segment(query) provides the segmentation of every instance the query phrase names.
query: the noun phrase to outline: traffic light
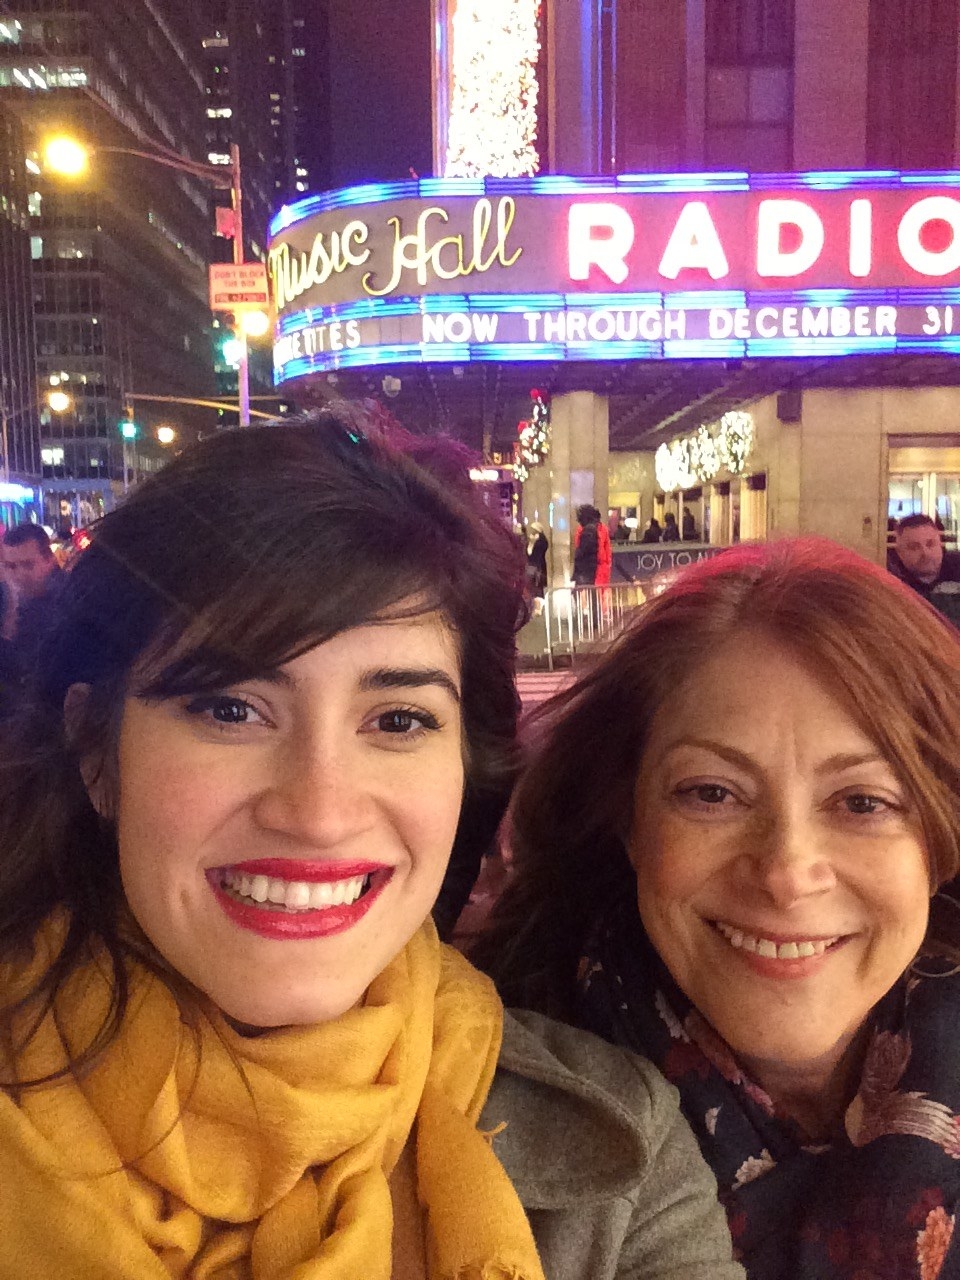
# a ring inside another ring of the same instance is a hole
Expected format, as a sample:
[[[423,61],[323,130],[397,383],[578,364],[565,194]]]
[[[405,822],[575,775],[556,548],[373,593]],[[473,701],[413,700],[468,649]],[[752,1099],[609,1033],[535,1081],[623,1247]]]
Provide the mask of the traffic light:
[[[127,441],[132,441],[137,439],[139,432],[139,428],[135,422],[128,420],[123,420],[118,424],[120,433],[123,439]]]

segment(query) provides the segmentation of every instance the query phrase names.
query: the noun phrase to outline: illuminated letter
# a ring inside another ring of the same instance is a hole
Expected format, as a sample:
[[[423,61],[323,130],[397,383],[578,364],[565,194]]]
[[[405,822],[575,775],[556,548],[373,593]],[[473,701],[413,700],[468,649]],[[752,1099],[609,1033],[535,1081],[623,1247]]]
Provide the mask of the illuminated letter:
[[[867,277],[870,273],[872,262],[872,202],[868,199],[856,199],[850,205],[850,234],[849,267],[851,275],[861,278]]]
[[[569,212],[568,237],[569,273],[572,280],[588,280],[591,265],[597,266],[613,283],[622,284],[628,274],[625,258],[634,241],[634,225],[629,215],[621,206],[608,202],[589,202],[572,205]],[[604,234],[596,235],[597,230]]]
[[[765,338],[777,337],[777,329],[778,311],[771,307],[762,307],[757,311],[755,322],[758,335]]]
[[[440,343],[445,340],[444,325],[444,316],[424,312],[422,316],[422,343]]]
[[[906,211],[899,225],[897,234],[899,249],[906,264],[922,275],[938,277],[947,275],[960,268],[960,202],[949,196],[931,196],[920,200]],[[951,227],[951,241],[944,250],[934,251],[926,249],[920,241],[924,226],[931,221],[944,221]]]
[[[801,336],[805,337],[818,336],[827,336],[829,329],[829,313],[827,308],[822,307],[816,310],[808,307],[803,307],[801,313]]]
[[[852,320],[850,309],[845,307],[834,307],[830,309],[831,324],[830,322],[831,335],[837,337],[847,337],[851,334]]]
[[[799,275],[810,268],[818,258],[824,245],[824,229],[820,218],[810,206],[798,200],[772,199],[761,201],[758,212],[757,249],[757,274],[763,277],[791,277]],[[781,250],[781,230],[786,225],[794,225],[800,232],[800,244],[789,253]]]
[[[708,331],[710,339],[721,339],[730,337],[733,331],[734,319],[733,312],[725,309],[710,309],[708,316]]]
[[[682,269],[705,269],[714,281],[729,274],[729,265],[707,205],[703,202],[693,201],[686,204],[681,211],[659,266],[659,273],[669,279],[676,279]]]
[[[892,336],[896,336],[897,309],[893,306],[877,306],[875,320],[875,331],[878,336],[887,333]]]
[[[472,314],[472,318],[474,339],[479,342],[493,342],[496,338],[499,317],[495,314],[485,313]]]

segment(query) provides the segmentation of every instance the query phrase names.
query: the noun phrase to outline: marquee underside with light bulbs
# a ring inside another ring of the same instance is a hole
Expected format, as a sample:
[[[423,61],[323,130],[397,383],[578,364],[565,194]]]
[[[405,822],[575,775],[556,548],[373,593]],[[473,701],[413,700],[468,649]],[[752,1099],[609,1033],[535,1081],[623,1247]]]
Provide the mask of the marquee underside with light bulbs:
[[[954,353],[960,351],[960,172],[918,173],[882,171],[762,175],[736,173],[622,176],[613,178],[431,179],[353,188],[314,196],[282,209],[272,222],[268,264],[278,317],[274,346],[276,384],[313,373],[382,365],[429,363],[777,358],[876,353]]]

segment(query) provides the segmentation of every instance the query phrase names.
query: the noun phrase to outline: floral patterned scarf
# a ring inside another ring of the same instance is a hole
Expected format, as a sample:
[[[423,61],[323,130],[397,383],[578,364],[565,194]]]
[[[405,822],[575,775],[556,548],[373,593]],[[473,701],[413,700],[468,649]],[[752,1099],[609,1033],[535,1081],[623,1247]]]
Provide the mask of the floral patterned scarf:
[[[677,987],[645,935],[634,903],[595,928],[581,963],[578,990],[578,1021],[604,1038],[651,1058],[680,1093],[681,1106],[718,1181],[737,1252],[751,1280],[960,1280],[960,1230],[955,1230],[960,1200],[960,977],[940,961],[924,960],[922,977],[911,972],[875,1007],[860,1088],[845,1114],[844,1134],[829,1145],[811,1146],[789,1119],[777,1111],[769,1096],[741,1072],[730,1050]]]

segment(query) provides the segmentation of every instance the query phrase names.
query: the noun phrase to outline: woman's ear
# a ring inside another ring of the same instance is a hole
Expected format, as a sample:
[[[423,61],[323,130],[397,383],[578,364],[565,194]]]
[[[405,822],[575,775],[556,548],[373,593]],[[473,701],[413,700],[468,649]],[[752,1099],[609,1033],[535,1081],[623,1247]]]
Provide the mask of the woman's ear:
[[[63,710],[65,736],[68,745],[77,755],[79,771],[91,803],[101,818],[111,818],[113,808],[105,778],[105,757],[103,747],[91,748],[85,722],[91,688],[89,684],[77,683],[70,686],[65,696]]]

